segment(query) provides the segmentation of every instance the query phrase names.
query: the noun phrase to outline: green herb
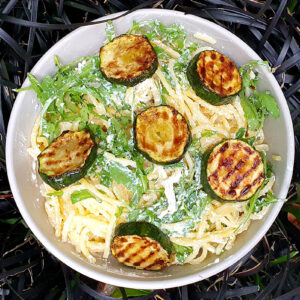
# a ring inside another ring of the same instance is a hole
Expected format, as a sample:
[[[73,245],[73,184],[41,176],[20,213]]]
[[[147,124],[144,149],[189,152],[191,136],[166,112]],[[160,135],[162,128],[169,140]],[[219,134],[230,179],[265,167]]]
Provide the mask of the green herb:
[[[273,194],[270,192],[267,193],[267,195],[261,198],[258,198],[261,190],[262,190],[264,186],[266,186],[270,179],[272,175],[271,169],[271,165],[267,163],[265,157],[264,153],[262,153],[262,157],[265,167],[264,166],[265,171],[265,175],[266,177],[263,183],[258,189],[254,195],[250,198],[247,206],[247,210],[248,210],[247,214],[242,222],[234,232],[237,233],[244,225],[249,219],[252,213],[260,211],[263,207],[267,206],[273,203],[276,203],[282,201],[286,201],[283,199],[279,199],[275,198]]]
[[[208,131],[203,133],[202,132],[201,137],[209,137],[214,135],[218,133],[217,131]]]
[[[71,195],[71,200],[72,204],[74,204],[85,199],[92,198],[96,199],[95,198],[87,189],[83,189],[85,190],[74,191]]]
[[[184,263],[188,255],[192,253],[192,247],[188,247],[180,245],[173,243],[173,247],[175,252],[176,252],[176,256],[177,258],[180,263]]]
[[[49,76],[45,77],[40,83],[33,74],[28,74],[32,89],[36,92],[38,98],[43,106],[42,113],[41,127],[43,134],[50,142],[61,133],[59,125],[62,122],[72,122],[79,121],[79,130],[84,129],[87,125],[89,114],[93,113],[93,105],[86,103],[83,99],[83,95],[91,95],[106,106],[108,105],[117,108],[116,104],[111,99],[112,94],[125,106],[124,100],[127,87],[111,83],[104,79],[99,69],[99,65],[100,61],[98,56],[89,56],[78,59],[66,66],[62,67],[57,56],[55,62],[59,70],[53,77]],[[77,62],[81,65],[76,66]]]
[[[240,96],[241,104],[243,108],[245,116],[247,120],[248,124],[250,130],[256,130],[262,125],[260,125],[263,120],[262,117],[259,117],[259,114],[252,102],[242,93],[244,92],[240,92]]]
[[[138,33],[146,36],[151,41],[156,40],[154,39],[159,39],[170,47],[174,48],[181,54],[185,50],[186,38],[186,34],[182,26],[177,24],[173,24],[168,26],[166,26],[162,23],[156,20],[157,21],[147,21],[139,22],[133,21],[133,25],[131,29],[130,29],[128,33]]]
[[[118,211],[115,215],[116,218],[118,218],[122,215],[124,208],[125,207],[121,206],[118,208]]]
[[[260,93],[257,95],[261,106],[262,106],[262,110],[265,110],[265,114],[267,115],[270,114],[273,118],[277,119],[280,115],[280,110],[279,112],[278,106],[274,98],[271,96],[269,91],[265,91],[265,92]]]
[[[166,208],[167,207],[167,203],[166,198],[162,195],[159,200],[153,203],[150,207],[136,208],[131,210],[127,217],[127,221],[129,222],[138,221],[143,221],[151,223],[159,227],[163,224],[162,220],[158,218],[159,211]]]
[[[161,70],[164,76],[169,84],[172,88],[176,88],[176,85],[174,81],[172,76],[170,74],[169,68],[168,64],[167,64],[163,62],[161,65]]]
[[[165,165],[164,168],[167,169],[182,168],[184,168],[186,166],[184,162],[180,162],[172,164],[168,165]]]
[[[54,56],[54,61],[55,65],[59,70],[60,68],[61,70],[62,66],[59,59],[57,55]]]
[[[57,191],[51,193],[48,193],[47,196],[52,196],[61,197],[63,195],[63,191],[61,190]]]
[[[246,118],[248,123],[249,129],[253,131],[258,131],[263,127],[264,119],[270,115],[276,119],[280,116],[280,112],[277,105],[275,99],[271,96],[269,91],[259,93],[257,90],[257,86],[259,79],[259,73],[254,71],[254,68],[259,65],[262,65],[270,69],[267,62],[259,61],[253,61],[246,64],[240,68],[240,74],[242,78],[242,89],[239,95],[244,112]]]
[[[169,60],[170,58],[170,57],[163,49],[158,46],[155,46],[153,47],[157,56],[160,60]]]
[[[114,161],[104,158],[103,155],[99,155],[93,168],[89,171],[99,177],[101,183],[106,186],[111,187],[113,180],[118,184],[123,184],[127,189],[133,193],[130,205],[133,207],[137,207],[140,198],[147,188],[148,185],[146,176],[144,175],[142,171],[133,171],[126,167]]]
[[[282,201],[286,201],[283,199],[279,199],[274,197],[273,193],[269,192],[268,191],[267,195],[257,200],[254,206],[253,211],[254,212],[259,212],[263,207],[271,205],[272,203],[276,203]]]
[[[239,232],[239,231],[245,224],[249,219],[251,215],[254,211],[259,195],[259,194],[262,189],[264,185],[263,183],[261,186],[256,192],[249,200],[248,205],[248,210],[247,214],[244,218],[241,224],[236,228],[234,232],[235,234]]]
[[[115,36],[115,29],[113,25],[113,22],[112,21],[108,21],[106,24],[106,28],[105,29],[106,35],[110,43],[114,38]]]
[[[161,82],[159,82],[159,86],[158,86],[160,93],[162,104],[165,105],[167,104],[166,97],[166,96],[170,95],[169,94],[167,90]]]
[[[239,139],[243,138],[246,132],[246,129],[243,127],[239,129],[235,135],[236,140],[237,139]]]
[[[132,210],[127,217],[127,222],[136,221],[144,221],[149,222],[157,226],[161,226],[164,224],[182,222],[178,227],[171,230],[165,229],[168,234],[172,236],[177,234],[186,235],[190,230],[194,229],[195,225],[200,221],[205,211],[205,208],[212,200],[207,194],[200,189],[201,185],[200,180],[201,153],[197,153],[194,158],[195,166],[195,172],[191,175],[185,175],[184,171],[178,184],[174,187],[175,197],[176,195],[177,210],[172,214],[166,214],[163,218],[159,218],[160,213],[167,208],[168,204],[167,199],[165,195],[161,195],[160,199],[152,204],[150,207],[138,208]]]
[[[200,138],[193,138],[188,150],[192,155],[195,155],[200,152],[201,147],[201,143]]]

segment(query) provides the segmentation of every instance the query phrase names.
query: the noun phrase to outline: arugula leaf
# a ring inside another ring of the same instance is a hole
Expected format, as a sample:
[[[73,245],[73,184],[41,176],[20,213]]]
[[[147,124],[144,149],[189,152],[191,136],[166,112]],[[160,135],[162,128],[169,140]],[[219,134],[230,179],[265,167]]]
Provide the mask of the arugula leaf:
[[[252,131],[258,131],[263,127],[264,119],[270,115],[276,119],[280,116],[280,112],[277,105],[275,99],[271,96],[269,91],[265,91],[260,93],[257,91],[257,87],[259,79],[259,73],[254,71],[253,71],[256,66],[261,65],[265,66],[270,70],[268,63],[263,61],[253,61],[246,64],[240,68],[240,74],[242,78],[242,89],[239,95],[244,112],[246,118],[248,123],[249,129]]]
[[[159,200],[153,203],[152,205],[148,207],[138,208],[137,207],[131,210],[127,217],[127,221],[129,222],[138,221],[143,221],[151,223],[159,227],[165,222],[157,217],[159,213],[158,213],[161,209],[165,209],[167,206],[167,201],[165,197],[166,196],[161,196]]]
[[[107,161],[107,168],[109,171],[111,176],[117,184],[123,184],[131,191],[135,191],[136,187],[136,184],[142,186],[142,185],[137,176],[136,173],[135,173],[131,171],[126,167],[116,162],[112,161]]]
[[[280,201],[287,201],[284,199],[279,199],[275,198],[273,194],[270,192],[267,193],[267,195],[261,198],[258,198],[260,192],[267,183],[268,183],[271,176],[270,164],[266,163],[265,155],[263,154],[262,159],[263,157],[264,164],[268,164],[265,168],[266,179],[256,192],[249,200],[249,201],[247,205],[247,210],[248,210],[247,214],[240,225],[235,229],[234,233],[237,233],[244,225],[248,220],[250,217],[252,213],[260,211],[264,206],[267,206],[273,203],[276,203]]]
[[[158,38],[166,44],[172,48],[175,48],[181,55],[186,48],[185,45],[187,36],[182,26],[177,24],[173,24],[168,26],[166,26],[162,23],[156,20],[157,21],[145,21],[139,22],[133,21],[133,26],[127,33],[138,33],[146,36],[151,41]]]
[[[47,196],[54,196],[61,197],[63,195],[63,191],[61,190],[57,191],[51,193],[48,193]]]
[[[112,21],[108,21],[106,24],[106,28],[105,29],[106,35],[110,43],[114,38],[115,36],[115,29],[113,25],[113,22]]]
[[[251,215],[254,211],[256,203],[257,203],[259,194],[264,185],[263,183],[261,186],[256,192],[249,200],[248,205],[248,211],[247,215],[246,215],[241,223],[234,231],[235,234],[239,232],[239,231],[245,224],[249,219]]]
[[[201,184],[200,185],[201,162],[201,154],[197,153],[194,157],[195,165],[195,173],[186,175],[184,172],[178,184],[174,186],[174,190],[177,204],[177,210],[172,214],[168,214],[161,218],[158,217],[161,211],[167,208],[168,204],[165,194],[163,195],[155,202],[150,207],[138,208],[133,209],[129,214],[127,218],[127,222],[136,221],[144,221],[149,222],[157,226],[161,226],[164,224],[182,222],[179,226],[171,230],[166,228],[165,230],[170,236],[178,234],[186,235],[191,230],[192,230],[201,219],[205,211],[205,208],[212,200],[206,193],[200,190]]]
[[[244,111],[245,117],[246,118],[248,123],[249,129],[253,131],[259,128],[260,124],[260,120],[258,112],[255,107],[248,98],[247,99],[244,95],[240,94],[241,105],[242,105]]]
[[[83,189],[85,190],[74,191],[71,195],[71,200],[72,204],[74,204],[85,199],[92,198],[96,199],[95,198],[87,189]]]
[[[60,62],[59,58],[56,54],[54,57],[54,61],[55,65],[59,70],[60,68],[61,70],[62,66]]]
[[[188,150],[192,155],[197,155],[195,154],[199,153],[201,147],[201,143],[200,138],[193,138]]]
[[[244,83],[244,79],[245,80],[249,80],[249,74],[253,68],[259,65],[261,65],[267,68],[268,71],[271,71],[271,69],[268,62],[267,61],[263,61],[259,60],[257,61],[253,61],[249,62],[241,67],[240,70],[240,74],[242,77]],[[247,81],[247,85],[248,85],[248,81]]]
[[[261,106],[262,104],[262,109],[264,109],[269,113],[270,113],[272,117],[276,119],[279,118],[280,114],[277,104],[274,98],[271,96],[269,91],[266,91],[259,94],[258,93],[258,98],[260,101]]]
[[[169,60],[170,58],[170,56],[160,47],[155,45],[154,47],[153,45],[153,48],[158,58],[162,60]]]
[[[31,84],[31,88],[36,92],[38,98],[42,101],[44,100],[43,95],[43,90],[41,85],[34,75],[33,75],[29,73],[28,72],[27,76]]]
[[[141,197],[143,193],[147,190],[148,186],[148,182],[146,177],[142,170],[138,169],[135,171],[131,170],[117,162],[107,159],[100,154],[97,158],[93,166],[88,172],[94,174],[99,178],[101,183],[109,188],[114,180],[118,184],[123,184],[128,190],[132,192],[133,196],[131,200],[130,207],[136,208]]]
[[[166,169],[170,169],[179,168],[184,168],[186,166],[184,162],[181,161],[173,164],[167,165],[162,166]]]
[[[236,132],[235,137],[236,139],[240,139],[243,138],[246,132],[246,129],[243,127],[241,128]]]
[[[115,109],[119,109],[115,103],[111,98],[112,93],[120,101],[123,106],[121,109],[126,106],[125,100],[126,87],[124,86],[111,83],[104,79],[99,69],[100,60],[98,56],[86,56],[76,60],[66,66],[62,67],[57,56],[54,56],[55,63],[59,70],[53,77],[47,75],[40,83],[33,74],[27,74],[31,84],[30,88],[35,91],[43,107],[42,109],[43,113],[41,119],[41,127],[43,134],[50,142],[60,134],[59,124],[62,122],[72,122],[79,121],[79,129],[86,128],[90,113],[95,114],[92,107],[83,100],[83,95],[88,94],[94,97],[105,105],[113,106]]]
[[[178,260],[180,263],[184,263],[188,255],[192,253],[192,247],[190,247],[179,245],[175,243],[173,243],[173,247],[176,253],[176,256]]]
[[[123,206],[119,206],[118,210],[119,211],[115,213],[115,217],[118,218],[122,215],[124,208]]]
[[[217,131],[208,131],[203,133],[202,132],[201,137],[209,137],[214,135],[218,133]]]
[[[271,205],[272,203],[276,203],[281,201],[285,201],[286,200],[275,198],[275,197],[272,192],[268,192],[267,195],[257,200],[254,206],[253,211],[254,212],[259,212],[263,207]]]
[[[172,88],[176,88],[176,85],[174,81],[172,76],[170,74],[169,67],[168,69],[168,64],[167,64],[163,62],[162,62],[161,66],[161,70],[164,76],[169,84]]]

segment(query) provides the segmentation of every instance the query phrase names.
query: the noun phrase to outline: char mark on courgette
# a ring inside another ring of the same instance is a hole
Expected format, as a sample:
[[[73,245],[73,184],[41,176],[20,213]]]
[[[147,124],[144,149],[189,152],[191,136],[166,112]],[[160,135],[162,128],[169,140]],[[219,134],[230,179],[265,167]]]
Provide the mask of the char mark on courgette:
[[[142,112],[136,116],[134,124],[135,147],[149,160],[159,164],[168,164],[175,163],[181,160],[190,142],[190,132],[188,123],[185,119],[177,110],[170,106],[162,105],[161,106],[151,107]]]
[[[38,157],[38,161],[39,173],[42,179],[49,185],[56,190],[60,190],[60,189],[70,185],[85,176],[88,170],[96,158],[97,152],[97,147],[89,131],[80,131],[76,132],[70,131],[64,131],[61,135],[51,142],[47,148],[42,151]]]
[[[202,161],[201,178],[204,190],[216,199],[229,200],[227,201],[242,200],[246,200],[253,196],[264,181],[265,177],[264,166],[261,155],[252,147],[244,141],[232,139],[224,141],[205,153]]]
[[[132,35],[122,35],[115,38],[110,42],[102,47],[100,50],[100,69],[104,77],[109,81],[128,86],[133,86],[152,76],[155,72],[158,66],[158,60],[155,52],[147,37],[139,35]]]
[[[239,93],[241,89],[241,78],[238,70],[234,62],[224,55],[214,50],[207,50],[201,52],[194,57],[189,64],[187,71],[187,77],[192,87],[197,95],[213,105],[220,105],[225,104],[231,101],[233,96]]]
[[[132,222],[128,223],[122,223],[116,228],[115,235],[112,242],[111,249],[112,253],[117,259],[121,263],[127,266],[137,268],[135,269],[154,270],[160,270],[168,266],[172,260],[172,244],[167,235],[154,225],[146,222]]]

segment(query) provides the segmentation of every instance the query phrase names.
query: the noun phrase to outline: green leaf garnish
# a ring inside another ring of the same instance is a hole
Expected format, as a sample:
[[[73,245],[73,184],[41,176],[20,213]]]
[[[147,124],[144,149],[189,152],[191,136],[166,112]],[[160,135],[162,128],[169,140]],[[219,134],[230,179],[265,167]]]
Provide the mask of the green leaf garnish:
[[[91,198],[95,199],[95,198],[88,190],[84,189],[85,190],[74,191],[71,195],[71,200],[72,204],[74,204],[78,202],[86,199]]]

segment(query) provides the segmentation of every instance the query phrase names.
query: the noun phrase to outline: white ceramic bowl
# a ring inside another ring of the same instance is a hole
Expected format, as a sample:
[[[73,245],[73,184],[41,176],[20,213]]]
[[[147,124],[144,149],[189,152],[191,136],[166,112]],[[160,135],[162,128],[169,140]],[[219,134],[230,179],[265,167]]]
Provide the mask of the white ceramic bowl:
[[[166,288],[180,286],[201,280],[211,276],[223,270],[236,262],[250,251],[260,240],[274,221],[280,210],[282,203],[273,204],[267,215],[261,220],[253,222],[248,230],[238,237],[232,249],[219,256],[219,263],[215,262],[216,257],[209,258],[199,265],[172,266],[160,272],[138,271],[122,266],[112,259],[107,262],[99,260],[97,264],[91,264],[78,255],[72,246],[59,240],[55,237],[53,228],[49,224],[44,208],[44,201],[39,192],[40,179],[36,175],[33,162],[27,151],[30,144],[30,134],[35,120],[40,110],[40,104],[34,92],[26,91],[19,94],[13,108],[8,128],[6,155],[9,180],[17,205],[26,222],[35,235],[49,251],[63,262],[75,270],[91,278],[118,286],[147,289]],[[114,22],[118,34],[125,33],[131,26],[133,20],[139,21],[153,19],[159,20],[166,24],[178,23],[183,25],[186,31],[192,34],[196,32],[204,32],[213,37],[217,42],[214,47],[234,59],[238,66],[253,60],[260,59],[258,55],[242,41],[234,35],[223,28],[209,21],[190,15],[186,15],[180,12],[155,9],[138,10]],[[276,154],[281,156],[283,160],[273,162],[276,181],[274,189],[275,195],[279,198],[286,197],[292,174],[294,155],[294,140],[293,129],[290,115],[286,101],[280,88],[274,77],[263,68],[261,68],[262,80],[261,88],[270,90],[277,100],[282,115],[277,120],[271,119],[266,120],[264,129],[266,142],[270,145],[269,155]],[[56,72],[53,57],[57,54],[61,60],[62,64],[67,64],[76,59],[83,56],[97,53],[105,38],[105,24],[99,24],[78,29],[69,34],[55,45],[40,59],[31,72],[39,79]],[[29,86],[28,78],[24,83],[22,87]]]

